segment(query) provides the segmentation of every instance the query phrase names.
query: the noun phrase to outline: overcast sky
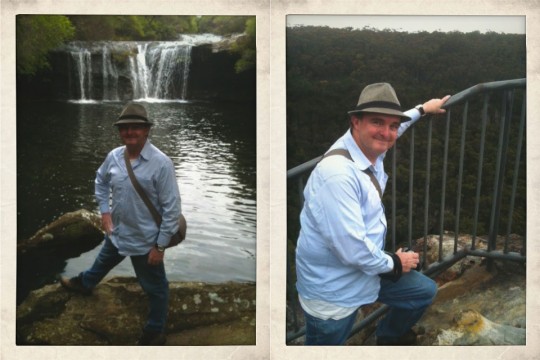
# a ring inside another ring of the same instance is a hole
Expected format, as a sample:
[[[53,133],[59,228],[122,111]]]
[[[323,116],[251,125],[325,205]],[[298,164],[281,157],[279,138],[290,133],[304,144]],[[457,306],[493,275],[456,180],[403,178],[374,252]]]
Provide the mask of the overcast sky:
[[[516,34],[525,34],[526,26],[525,16],[394,16],[372,15],[287,15],[287,26],[296,26],[300,25],[311,26],[328,26],[334,28],[340,28],[349,27],[361,29],[365,27],[375,28],[379,30],[390,29],[398,31],[411,32],[427,31],[428,32],[439,31],[443,32],[454,31],[459,31],[464,33],[477,31],[484,33],[490,31],[499,33]]]

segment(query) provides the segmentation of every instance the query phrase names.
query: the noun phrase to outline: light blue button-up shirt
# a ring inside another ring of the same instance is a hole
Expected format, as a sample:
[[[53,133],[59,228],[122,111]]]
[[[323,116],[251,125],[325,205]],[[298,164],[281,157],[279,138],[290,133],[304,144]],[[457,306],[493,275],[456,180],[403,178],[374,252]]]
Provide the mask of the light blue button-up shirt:
[[[147,140],[141,152],[140,156],[131,163],[135,176],[154,206],[163,218],[159,229],[148,209],[131,183],[126,167],[124,157],[125,146],[118,147],[110,152],[103,163],[97,171],[95,182],[95,196],[101,213],[112,213],[113,230],[110,237],[112,242],[118,249],[120,254],[124,256],[142,255],[148,253],[155,244],[165,246],[169,243],[171,236],[179,229],[178,221],[181,211],[181,203],[179,190],[176,180],[174,166],[170,159]]]
[[[373,302],[377,299],[380,286],[379,274],[393,270],[393,259],[383,251],[387,226],[383,205],[377,190],[364,170],[369,168],[374,174],[384,192],[388,177],[384,170],[384,153],[379,157],[373,166],[359,148],[349,130],[328,149],[347,149],[354,161],[350,161],[344,156],[336,155],[325,158],[318,164],[311,174],[304,190],[305,203],[300,216],[301,228],[297,244],[296,255],[297,287],[300,297],[306,300],[316,300],[346,308],[358,307]],[[413,120],[402,123],[398,132],[398,137],[421,116],[415,109],[406,112]]]

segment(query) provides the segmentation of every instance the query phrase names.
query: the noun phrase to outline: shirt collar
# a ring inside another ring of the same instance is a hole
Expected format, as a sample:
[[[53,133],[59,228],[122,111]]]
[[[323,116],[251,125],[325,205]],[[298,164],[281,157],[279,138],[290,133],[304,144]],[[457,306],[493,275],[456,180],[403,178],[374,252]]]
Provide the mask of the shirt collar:
[[[140,156],[143,159],[147,161],[150,160],[152,154],[150,141],[147,139],[143,148],[141,151]]]
[[[364,169],[370,168],[374,171],[374,168],[371,163],[365,155],[358,146],[355,141],[350,130],[349,129],[343,137],[344,145],[351,155],[351,156],[355,163],[359,165],[361,169],[366,170]],[[380,160],[380,156],[377,162],[377,164]]]

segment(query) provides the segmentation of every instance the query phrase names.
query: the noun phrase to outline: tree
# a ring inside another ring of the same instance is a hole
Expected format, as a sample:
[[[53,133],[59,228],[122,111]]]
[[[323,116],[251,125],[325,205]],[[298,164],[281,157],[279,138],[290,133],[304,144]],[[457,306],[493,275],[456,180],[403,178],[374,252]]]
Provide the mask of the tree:
[[[241,58],[236,62],[235,67],[236,72],[239,73],[251,69],[255,67],[256,59],[256,22],[254,17],[247,19],[245,26],[245,36],[241,38],[235,43],[232,50],[241,53]]]
[[[75,28],[66,16],[46,15],[18,15],[16,19],[16,33],[17,47],[16,52],[17,56],[16,63],[17,73],[24,75],[34,75],[40,70],[49,68],[48,55],[49,51],[57,47],[66,41],[71,39],[75,34]]]

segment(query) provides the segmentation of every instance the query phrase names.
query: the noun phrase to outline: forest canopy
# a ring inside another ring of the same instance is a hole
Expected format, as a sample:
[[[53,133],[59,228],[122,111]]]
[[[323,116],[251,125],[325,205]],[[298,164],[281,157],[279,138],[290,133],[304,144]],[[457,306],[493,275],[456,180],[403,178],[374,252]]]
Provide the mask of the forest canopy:
[[[389,30],[380,31],[371,29],[338,29],[326,27],[303,26],[287,28],[286,44],[287,142],[287,168],[290,169],[323,154],[347,129],[349,121],[347,112],[355,107],[361,90],[370,83],[389,82],[394,87],[403,108],[409,109],[432,98],[455,94],[477,84],[526,77],[526,48],[525,35],[489,33],[433,32],[408,33]],[[472,231],[478,162],[479,114],[478,105],[471,104],[472,111],[467,128],[467,134],[461,219],[461,231]],[[483,188],[477,234],[486,234],[488,230],[492,197],[492,183],[497,147],[500,98],[496,97],[489,110],[493,125],[488,127]],[[432,159],[431,190],[434,203],[431,207],[429,233],[439,233],[440,187],[442,179],[444,136],[446,121],[434,121]],[[423,188],[426,175],[426,138],[425,122],[420,122],[415,140],[415,174],[413,207],[415,214],[413,238],[422,237],[422,211],[424,207]],[[396,217],[397,241],[407,241],[408,167],[399,160],[408,157],[409,131],[398,141],[397,184],[396,206],[400,211],[405,209],[405,215]],[[516,204],[512,217],[512,229],[519,234],[525,234],[526,210],[525,156],[523,153],[519,169]],[[455,189],[457,185],[458,163],[454,158],[459,157],[461,128],[453,119],[450,134],[449,152],[450,156],[447,173],[448,189]],[[299,227],[298,189],[295,182],[288,185],[288,239],[295,243]],[[457,201],[448,198],[445,205],[445,230],[454,230]],[[388,213],[393,208],[387,191],[383,200]],[[388,190],[392,185],[392,177],[388,154],[386,169],[390,176]],[[516,155],[516,141],[510,147],[508,159]],[[520,111],[522,97],[516,100],[516,113]],[[511,188],[512,179],[510,174],[505,183],[507,188]],[[509,222],[503,219],[499,225],[502,230]],[[525,144],[517,144],[525,152]],[[505,192],[505,200],[508,204],[509,195]],[[506,168],[512,169],[514,165],[509,163]]]

